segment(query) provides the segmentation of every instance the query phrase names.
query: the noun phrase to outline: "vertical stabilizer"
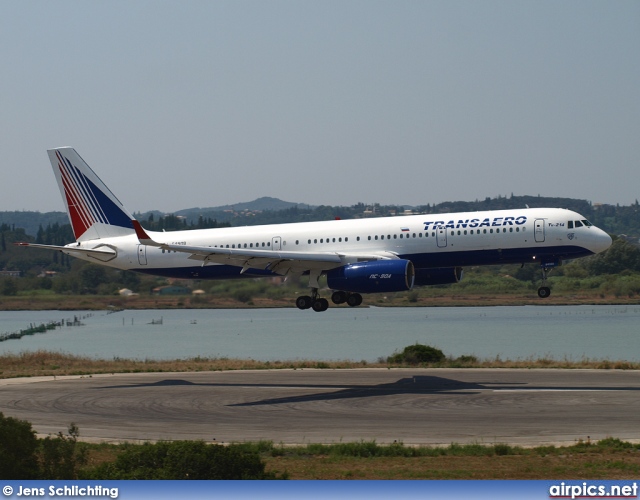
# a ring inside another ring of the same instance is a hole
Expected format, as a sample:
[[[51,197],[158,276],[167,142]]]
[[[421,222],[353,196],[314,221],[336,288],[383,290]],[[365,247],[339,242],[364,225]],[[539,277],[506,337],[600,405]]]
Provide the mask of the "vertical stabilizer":
[[[135,233],[132,223],[133,217],[116,197],[72,147],[65,147],[48,150],[49,158],[64,201],[66,206],[68,215],[77,241],[83,241],[111,237],[123,236]]]

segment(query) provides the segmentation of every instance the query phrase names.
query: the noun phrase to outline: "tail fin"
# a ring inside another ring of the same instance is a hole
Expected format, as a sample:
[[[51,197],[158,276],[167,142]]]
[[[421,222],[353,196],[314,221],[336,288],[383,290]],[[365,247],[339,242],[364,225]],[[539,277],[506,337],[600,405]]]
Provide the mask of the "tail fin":
[[[48,150],[49,158],[64,201],[67,208],[67,212],[77,241],[82,241],[133,234],[135,233],[132,223],[133,217],[117,198],[107,187],[73,148],[65,147]]]

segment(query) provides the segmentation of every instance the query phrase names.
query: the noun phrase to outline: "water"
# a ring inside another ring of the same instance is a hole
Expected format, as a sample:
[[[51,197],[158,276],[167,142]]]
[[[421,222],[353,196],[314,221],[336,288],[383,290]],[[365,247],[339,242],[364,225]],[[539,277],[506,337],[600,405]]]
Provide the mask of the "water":
[[[520,307],[414,308],[332,308],[322,313],[293,309],[199,310],[129,310],[115,313],[78,311],[74,312],[38,311],[0,312],[0,333],[12,332],[36,324],[93,315],[82,319],[84,326],[64,327],[46,333],[0,342],[0,353],[16,353],[41,349],[102,358],[173,359],[199,356],[241,358],[265,361],[284,360],[332,360],[375,361],[416,342],[434,346],[453,357],[470,354],[483,358],[521,359],[547,357],[577,361],[583,358],[640,361],[639,335],[640,306],[524,306]]]

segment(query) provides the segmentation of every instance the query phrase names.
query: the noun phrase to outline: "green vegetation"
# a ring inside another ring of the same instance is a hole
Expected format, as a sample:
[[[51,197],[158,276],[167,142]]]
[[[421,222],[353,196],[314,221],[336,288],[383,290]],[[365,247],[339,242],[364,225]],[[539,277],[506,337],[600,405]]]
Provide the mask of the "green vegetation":
[[[570,446],[549,445],[529,448],[501,443],[451,444],[447,446],[407,446],[402,443],[378,444],[375,440],[343,443],[293,445],[276,444],[271,441],[232,443],[228,445],[210,444],[200,441],[181,441],[134,444],[93,444],[80,442],[78,427],[71,423],[68,433],[38,439],[29,422],[5,416],[0,413],[0,479],[10,480],[23,479],[69,480],[152,479],[429,479],[542,479],[563,478],[634,479],[640,472],[640,445],[609,437],[592,443],[591,439],[579,440]]]
[[[42,214],[26,212],[0,212],[0,270],[18,272],[19,276],[0,276],[0,308],[35,308],[32,302],[47,302],[54,308],[67,308],[52,300],[76,296],[115,297],[121,289],[128,289],[145,297],[150,297],[152,290],[168,283],[166,279],[117,270],[71,258],[59,252],[37,249],[27,251],[11,244],[20,241],[59,245],[74,241],[70,225],[59,221],[67,218],[65,214]],[[640,249],[637,244],[640,233],[639,203],[625,207],[608,205],[594,206],[583,200],[511,196],[472,202],[453,202],[417,207],[414,211],[427,214],[455,211],[518,209],[524,206],[560,206],[575,210],[587,217],[594,223],[613,234],[626,233],[626,237],[615,237],[612,247],[603,254],[567,263],[551,272],[548,280],[553,292],[547,304],[559,299],[566,303],[572,300],[594,303],[602,301],[637,301],[640,296]],[[459,284],[417,288],[408,292],[370,295],[366,303],[378,305],[446,305],[437,301],[444,300],[451,305],[470,304],[460,299],[464,295],[479,305],[486,304],[487,298],[498,297],[501,302],[516,304],[528,299],[537,299],[536,291],[542,276],[538,265],[530,264],[466,268],[464,278]],[[139,216],[144,226],[152,230],[167,230],[192,229],[263,223],[273,223],[362,217],[368,207],[377,215],[401,213],[404,207],[374,205],[369,207],[361,203],[348,207],[294,207],[276,211],[260,211],[238,214],[228,212],[186,211],[180,216],[151,213]],[[266,279],[258,280],[234,280],[222,282],[192,281],[183,282],[192,290],[203,289],[205,296],[184,299],[178,307],[237,307],[290,305],[297,295],[307,291],[305,279],[289,279],[283,286],[275,286]],[[40,220],[34,237],[18,225],[33,227],[31,220]],[[28,307],[2,298],[29,299]],[[81,301],[73,297],[70,302],[77,306]],[[153,303],[145,302],[144,307],[155,307]]]
[[[444,354],[440,349],[416,343],[416,344],[405,347],[401,353],[395,353],[386,360],[390,364],[399,364],[414,365],[434,363],[442,363],[446,358]]]
[[[83,471],[81,476],[85,479],[116,480],[144,479],[193,480],[212,480],[283,479],[287,476],[279,476],[272,472],[265,472],[265,465],[258,453],[238,445],[227,446],[206,444],[202,441],[175,441],[171,442],[145,443],[140,445],[124,445],[114,461],[101,464],[95,468]]]
[[[43,439],[37,439],[36,434],[29,422],[5,416],[0,412],[0,479],[77,479],[80,467],[86,463],[87,446],[78,442],[79,432],[78,428],[74,423],[70,424],[67,436],[59,432],[56,437],[49,436]]]
[[[417,367],[428,368],[540,368],[626,370],[640,370],[640,362],[619,361],[591,359],[574,360],[549,358],[508,360],[497,357],[493,359],[480,359],[473,355],[463,355],[456,358],[446,357],[438,361],[420,361],[396,358],[397,352],[389,357],[380,357],[377,362],[343,360],[337,361],[295,360],[267,361],[245,360],[222,357],[218,358],[201,357],[172,360],[158,360],[150,359],[142,360],[115,358],[111,360],[97,359],[58,352],[40,351],[34,351],[15,354],[0,354],[0,379],[24,377],[47,376],[87,375],[109,373],[136,373],[191,372],[234,370],[315,369],[398,368]]]
[[[70,424],[67,436],[60,432],[57,436],[38,439],[29,422],[5,416],[0,412],[0,479],[37,479],[58,480],[81,479],[189,479],[194,480],[219,479],[286,479],[272,472],[265,472],[265,465],[257,452],[240,445],[225,446],[217,445],[208,445],[201,441],[184,441],[149,443],[138,445],[127,444],[117,447],[117,454],[114,461],[106,461],[94,466],[87,466],[89,450],[100,449],[78,441],[79,429],[74,423]]]

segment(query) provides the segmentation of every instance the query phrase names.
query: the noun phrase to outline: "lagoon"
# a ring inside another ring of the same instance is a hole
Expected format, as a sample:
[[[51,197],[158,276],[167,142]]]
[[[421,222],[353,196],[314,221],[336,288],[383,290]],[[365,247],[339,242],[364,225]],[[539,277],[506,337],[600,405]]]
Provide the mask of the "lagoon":
[[[80,311],[0,311],[0,334],[16,331],[35,324],[80,318],[84,326],[64,326],[48,332],[0,342],[0,353],[18,353],[27,351],[46,350],[106,359],[121,358],[166,360],[201,356],[252,359],[262,361],[289,360],[345,360],[373,362],[416,342],[437,347],[449,356],[472,355],[485,359],[523,359],[547,357],[579,361],[583,358],[640,361],[640,306],[520,306],[486,307],[332,308],[322,313],[293,309],[199,309],[177,310],[126,310],[113,313]]]

